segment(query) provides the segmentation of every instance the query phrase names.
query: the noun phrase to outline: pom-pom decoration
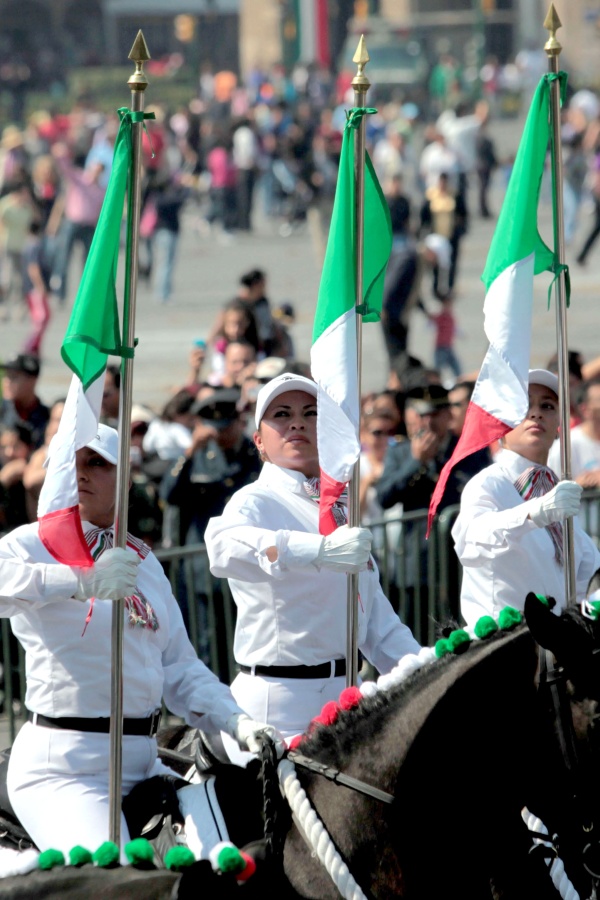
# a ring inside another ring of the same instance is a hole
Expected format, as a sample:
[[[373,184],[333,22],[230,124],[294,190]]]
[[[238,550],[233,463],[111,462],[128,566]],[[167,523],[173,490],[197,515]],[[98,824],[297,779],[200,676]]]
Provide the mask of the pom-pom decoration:
[[[477,638],[481,640],[485,640],[498,631],[498,625],[494,619],[490,616],[483,616],[476,621],[474,628],[474,633]]]
[[[240,882],[246,882],[256,871],[256,861],[244,851],[240,851],[240,854],[245,863],[245,868],[236,875],[236,880]]]
[[[154,851],[152,846],[148,840],[140,837],[129,841],[124,847],[124,852],[126,857],[132,866],[137,866],[143,868],[154,868]]]
[[[324,725],[331,725],[335,723],[339,715],[340,708],[335,701],[328,701],[322,708],[319,718]]]
[[[361,692],[357,687],[351,686],[344,689],[339,696],[339,706],[344,710],[349,710],[359,705],[362,698]]]
[[[110,868],[117,867],[120,863],[120,852],[119,848],[114,842],[106,841],[93,853],[93,861],[98,867],[105,868]]]
[[[471,642],[471,639],[467,632],[463,629],[457,629],[452,631],[447,640],[449,651],[456,654],[464,652],[469,646]]]
[[[93,860],[92,853],[86,848],[76,844],[69,852],[69,862],[72,867],[80,867],[84,865],[91,864]]]
[[[520,611],[513,607],[507,606],[500,611],[498,618],[498,625],[501,630],[510,630],[523,622],[523,616]]]
[[[447,639],[441,638],[436,642],[435,647],[435,654],[438,659],[450,652],[450,648]]]
[[[188,847],[181,845],[171,846],[166,853],[164,859],[164,864],[167,869],[178,872],[194,864],[196,860],[193,852]]]
[[[549,608],[550,606],[549,598],[544,595],[539,594],[535,594],[536,598],[545,606]]]
[[[305,735],[299,734],[292,738],[287,741],[288,749],[291,750],[295,750],[299,747],[303,740],[304,736]]]
[[[212,867],[215,872],[230,873],[236,874],[241,872],[245,869],[246,864],[238,848],[230,842],[218,842],[210,852],[209,857]]]
[[[65,865],[65,855],[59,850],[51,848],[42,852],[41,852],[38,858],[38,867],[43,870],[50,870],[56,867],[63,866]]]

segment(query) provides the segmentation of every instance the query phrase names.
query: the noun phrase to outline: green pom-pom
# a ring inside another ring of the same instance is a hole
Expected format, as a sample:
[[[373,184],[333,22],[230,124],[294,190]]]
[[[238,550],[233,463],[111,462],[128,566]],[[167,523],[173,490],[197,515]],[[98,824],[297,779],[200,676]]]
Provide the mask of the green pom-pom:
[[[471,642],[471,639],[468,634],[464,629],[457,629],[452,631],[447,640],[448,642],[449,651],[456,654],[463,652],[468,648]]]
[[[50,870],[56,867],[65,865],[65,856],[60,850],[54,849],[48,849],[48,850],[41,852],[38,858],[38,867],[43,870]]]
[[[523,617],[521,612],[515,608],[508,606],[502,609],[498,617],[498,624],[500,629],[505,630],[509,630],[522,623]]]
[[[483,616],[478,619],[474,627],[474,632],[477,638],[483,640],[488,638],[498,630],[498,626],[494,619],[490,616]]]
[[[196,862],[193,852],[188,847],[181,845],[170,847],[165,855],[164,860],[164,864],[167,869],[175,871],[180,871],[185,868],[190,866]]]
[[[79,867],[92,863],[93,860],[91,852],[87,849],[79,845],[75,845],[69,852],[69,856],[70,866]]]
[[[245,870],[246,862],[237,848],[232,846],[226,846],[218,853],[218,866],[221,872],[226,873],[237,873]]]
[[[536,597],[544,606],[549,607],[549,603],[548,599],[545,595],[537,594],[536,593]]]
[[[144,838],[137,838],[127,843],[124,848],[124,852],[130,863],[134,866],[154,864],[154,851],[152,846],[149,841]]]
[[[448,641],[443,638],[437,641],[434,648],[435,654],[438,659],[447,654],[449,651]]]
[[[93,855],[93,861],[98,867],[107,868],[112,868],[119,865],[120,857],[119,847],[114,843],[110,841],[106,841],[97,849]]]

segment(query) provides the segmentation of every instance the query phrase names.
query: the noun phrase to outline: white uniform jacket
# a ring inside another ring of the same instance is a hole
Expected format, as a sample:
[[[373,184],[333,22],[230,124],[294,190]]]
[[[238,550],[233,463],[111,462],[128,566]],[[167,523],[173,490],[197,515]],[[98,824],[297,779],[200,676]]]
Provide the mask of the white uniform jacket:
[[[502,607],[511,606],[522,610],[527,592],[532,592],[553,597],[557,602],[556,613],[565,606],[564,570],[554,559],[554,546],[546,529],[537,527],[527,516],[527,509],[513,482],[533,463],[520,455],[505,449],[496,458],[496,462],[475,475],[466,485],[462,494],[460,512],[452,531],[457,554],[464,568],[461,595],[461,612],[468,625],[473,625],[483,615],[497,616]],[[600,554],[591,539],[574,520],[574,541],[577,600],[584,600],[589,579],[600,565]]]
[[[213,575],[228,578],[238,612],[234,648],[236,662],[245,665],[316,665],[346,656],[346,575],[318,569],[312,562],[317,556],[322,539],[318,532],[318,504],[305,493],[302,474],[265,463],[258,480],[236,491],[221,516],[210,520],[204,536]],[[366,658],[382,673],[388,672],[404,654],[418,652],[419,646],[406,626],[402,624],[380,587],[377,566],[373,564],[359,575],[358,646]],[[266,549],[277,546],[278,558],[273,564],[267,559]]]
[[[25,574],[3,584],[0,601],[0,617],[11,617],[12,630],[25,649],[27,682],[26,705],[29,710],[51,717],[108,717],[111,709],[111,637],[112,601],[95,599],[91,620],[83,632],[91,603],[67,599],[75,591],[77,578],[70,572],[73,583],[70,588],[64,577],[66,567],[56,564],[39,539],[37,523],[17,528],[0,540],[0,575],[4,575],[5,566],[18,564]],[[131,624],[128,612],[124,632],[123,663],[123,704],[125,717],[144,718],[160,707],[163,696],[170,711],[181,716],[191,725],[213,731],[224,728],[228,716],[241,711],[229,691],[197,657],[187,635],[180,611],[158,559],[140,542],[134,542],[143,549],[137,575],[136,592],[150,602],[158,623],[156,630],[143,624]],[[58,598],[52,575],[53,568],[62,573],[63,585],[62,598]],[[24,564],[39,564],[39,576],[33,579]],[[84,531],[89,534],[91,527],[84,522]]]

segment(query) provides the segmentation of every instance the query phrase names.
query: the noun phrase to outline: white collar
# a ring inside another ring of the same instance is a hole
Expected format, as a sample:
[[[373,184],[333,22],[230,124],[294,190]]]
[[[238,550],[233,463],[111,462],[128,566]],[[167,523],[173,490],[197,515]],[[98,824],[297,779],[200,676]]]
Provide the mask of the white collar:
[[[277,490],[283,488],[297,494],[305,496],[309,499],[303,487],[303,483],[308,479],[303,473],[277,466],[265,460],[258,480],[264,487],[275,487]]]
[[[515,452],[505,448],[502,448],[495,461],[502,469],[506,471],[509,476],[513,481],[529,468],[533,466],[540,465],[526,458]]]

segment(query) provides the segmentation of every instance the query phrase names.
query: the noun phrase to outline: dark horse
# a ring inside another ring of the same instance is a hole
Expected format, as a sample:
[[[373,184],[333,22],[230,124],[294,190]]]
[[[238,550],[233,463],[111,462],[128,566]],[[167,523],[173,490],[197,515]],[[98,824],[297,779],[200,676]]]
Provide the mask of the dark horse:
[[[558,896],[548,874],[548,860],[531,849],[534,842],[520,816],[523,806],[542,819],[551,835],[558,834],[557,852],[583,900],[591,896],[592,886],[586,868],[593,856],[584,856],[585,846],[595,844],[595,828],[600,827],[599,780],[593,767],[598,760],[593,720],[600,687],[595,651],[600,645],[599,627],[575,613],[556,618],[530,594],[526,607],[531,630],[524,626],[471,644],[470,649],[425,665],[399,685],[362,700],[357,708],[340,713],[334,725],[317,727],[300,745],[299,752],[393,795],[393,803],[383,803],[297,766],[297,776],[359,886],[368,898],[408,898],[422,900],[458,895],[462,900],[496,898],[549,900]],[[284,838],[282,882],[264,866],[243,888],[247,897],[260,896],[276,883],[275,897],[333,900],[341,895],[293,823]],[[581,746],[576,771],[564,757],[564,735],[537,679],[540,651],[532,632],[540,643],[548,645],[570,675],[569,708]],[[47,880],[45,897],[68,896],[60,891],[65,877],[85,879],[85,869],[79,873],[42,873],[0,881],[0,898],[33,896],[8,890]],[[172,877],[172,898],[192,896],[195,872],[180,876],[147,872],[146,899],[167,896],[152,888],[152,877]],[[238,790],[236,827],[239,832],[246,800]],[[137,896],[124,887],[122,892],[105,896]],[[225,892],[211,893],[208,887],[203,896],[229,896]]]

